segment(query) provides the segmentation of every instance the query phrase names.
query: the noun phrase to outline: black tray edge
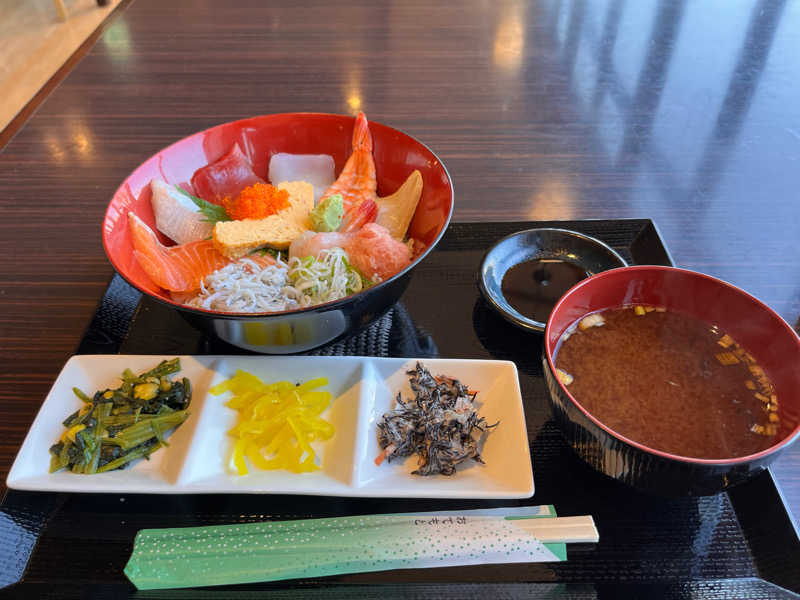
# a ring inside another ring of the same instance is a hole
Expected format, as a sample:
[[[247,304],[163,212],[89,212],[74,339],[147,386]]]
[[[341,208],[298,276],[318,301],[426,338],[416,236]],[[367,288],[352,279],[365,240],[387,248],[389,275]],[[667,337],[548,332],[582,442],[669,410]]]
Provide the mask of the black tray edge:
[[[797,570],[793,573],[784,572],[774,564],[756,560],[755,564],[759,574],[766,580],[793,591],[800,591],[800,532],[796,521],[788,509],[784,495],[773,472],[768,468],[754,479],[727,491],[737,518],[754,556],[759,556],[766,547],[778,547],[783,549],[787,556],[794,556],[797,560]]]

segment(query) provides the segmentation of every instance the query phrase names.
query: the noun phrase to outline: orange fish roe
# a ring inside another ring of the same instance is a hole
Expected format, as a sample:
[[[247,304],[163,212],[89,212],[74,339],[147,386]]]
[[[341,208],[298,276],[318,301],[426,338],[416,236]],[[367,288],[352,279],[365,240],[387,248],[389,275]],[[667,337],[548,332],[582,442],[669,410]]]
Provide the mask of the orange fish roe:
[[[262,219],[281,211],[289,206],[289,195],[287,191],[265,183],[256,183],[243,189],[234,200],[226,197],[223,201],[223,205],[231,219],[235,220],[250,219]]]

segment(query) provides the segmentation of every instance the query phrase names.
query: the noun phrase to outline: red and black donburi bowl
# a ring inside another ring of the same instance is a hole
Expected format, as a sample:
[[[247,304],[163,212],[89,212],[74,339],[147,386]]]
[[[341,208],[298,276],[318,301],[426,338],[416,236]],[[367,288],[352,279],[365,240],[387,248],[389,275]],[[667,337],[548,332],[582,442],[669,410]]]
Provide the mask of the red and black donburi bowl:
[[[785,448],[800,436],[800,339],[790,326],[765,304],[738,288],[710,276],[677,268],[654,266],[633,266],[603,272],[579,283],[569,290],[554,307],[545,330],[544,372],[557,421],[566,439],[580,457],[597,470],[642,491],[673,497],[715,494],[753,477],[774,461]],[[682,312],[718,326],[751,353],[769,376],[776,389],[779,406],[780,425],[776,441],[771,447],[752,455],[727,459],[701,459],[684,457],[653,449],[619,434],[586,410],[556,378],[554,356],[561,335],[573,324],[588,313],[631,304],[655,305]]]
[[[187,186],[195,170],[215,161],[236,145],[247,155],[256,174],[266,179],[270,157],[279,152],[299,154],[330,154],[335,161],[336,173],[340,173],[350,154],[354,118],[350,116],[312,113],[290,113],[254,117],[216,126],[178,141],[149,158],[132,172],[115,193],[106,212],[102,233],[105,251],[115,270],[141,293],[174,308],[195,327],[238,347],[265,354],[288,354],[312,349],[351,333],[374,319],[395,303],[405,290],[412,270],[433,248],[444,234],[453,211],[454,192],[452,182],[444,165],[430,149],[409,135],[376,122],[370,122],[379,196],[385,196],[394,192],[416,168],[423,177],[423,192],[407,233],[421,248],[414,260],[400,272],[370,288],[342,299],[300,309],[266,313],[229,313],[190,307],[172,299],[166,291],[155,286],[134,256],[127,213],[132,212],[155,230],[155,220],[151,204],[150,181],[155,178],[174,184]],[[168,246],[170,241],[158,234]]]

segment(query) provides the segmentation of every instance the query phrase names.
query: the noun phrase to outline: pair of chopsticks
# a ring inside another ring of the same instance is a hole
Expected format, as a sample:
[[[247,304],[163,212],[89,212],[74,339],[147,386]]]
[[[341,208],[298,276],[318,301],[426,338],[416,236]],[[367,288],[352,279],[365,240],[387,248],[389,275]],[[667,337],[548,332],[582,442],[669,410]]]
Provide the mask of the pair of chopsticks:
[[[182,528],[143,530],[137,534],[132,555],[125,568],[126,575],[140,589],[153,589],[260,582],[399,569],[517,563],[567,561],[566,543],[597,543],[599,535],[591,516],[557,517],[554,507],[548,505],[418,513],[386,514],[275,521]]]
[[[592,517],[588,516],[583,516],[544,518],[513,518],[509,519],[515,526],[533,535],[540,541],[544,543],[595,543],[599,541],[599,535]]]

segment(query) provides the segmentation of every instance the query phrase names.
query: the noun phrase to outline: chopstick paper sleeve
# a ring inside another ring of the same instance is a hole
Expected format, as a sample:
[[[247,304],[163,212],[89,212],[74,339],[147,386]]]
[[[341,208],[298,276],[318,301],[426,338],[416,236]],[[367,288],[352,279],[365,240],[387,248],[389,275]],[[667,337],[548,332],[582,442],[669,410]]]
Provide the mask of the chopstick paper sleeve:
[[[543,544],[532,534],[504,517],[484,512],[476,517],[465,511],[461,514],[375,515],[186,528],[141,530],[136,536],[132,555],[124,572],[138,589],[157,589],[259,582],[395,569],[502,563],[559,561],[567,559],[564,544]],[[513,519],[526,518],[515,514]]]

